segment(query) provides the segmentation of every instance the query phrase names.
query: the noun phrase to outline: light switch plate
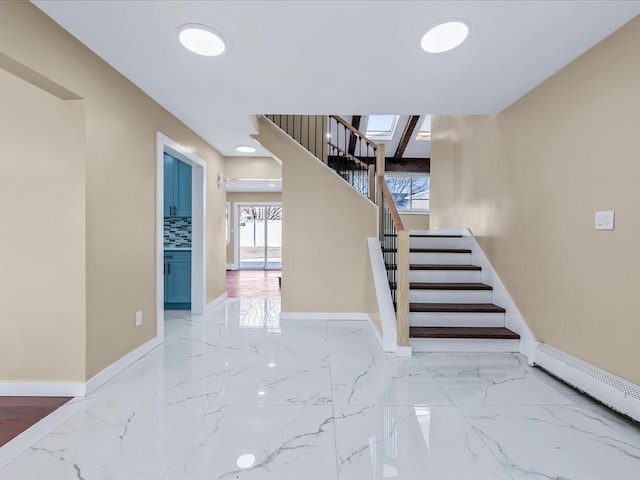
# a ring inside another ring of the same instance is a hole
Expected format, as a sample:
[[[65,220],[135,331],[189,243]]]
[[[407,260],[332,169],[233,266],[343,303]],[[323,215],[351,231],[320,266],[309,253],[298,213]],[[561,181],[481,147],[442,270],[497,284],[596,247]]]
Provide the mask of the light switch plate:
[[[596,211],[595,216],[595,230],[614,230],[614,210],[608,210],[606,211]]]
[[[135,315],[135,325],[138,326],[142,325],[142,311],[137,311]]]

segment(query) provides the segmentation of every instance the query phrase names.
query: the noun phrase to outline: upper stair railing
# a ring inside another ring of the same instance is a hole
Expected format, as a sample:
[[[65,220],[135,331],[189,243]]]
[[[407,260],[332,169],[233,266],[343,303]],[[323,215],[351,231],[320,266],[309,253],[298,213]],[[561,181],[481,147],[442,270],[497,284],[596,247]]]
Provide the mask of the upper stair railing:
[[[397,337],[398,346],[409,346],[409,231],[405,229],[385,179],[385,146],[372,141],[339,116],[281,115],[264,115],[272,122],[319,159],[335,171],[356,190],[379,206],[379,239],[381,244],[394,306],[396,311]]]
[[[342,118],[336,115],[324,116],[300,115],[264,115],[267,118],[331,168],[355,189],[374,203],[376,202],[376,171],[379,171],[380,158],[384,167],[384,146],[376,144]]]

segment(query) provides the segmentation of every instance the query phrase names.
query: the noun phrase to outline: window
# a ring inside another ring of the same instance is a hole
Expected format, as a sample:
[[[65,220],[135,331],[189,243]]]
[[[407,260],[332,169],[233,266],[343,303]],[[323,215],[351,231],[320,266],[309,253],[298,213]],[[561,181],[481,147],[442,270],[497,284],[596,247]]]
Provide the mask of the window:
[[[425,115],[421,126],[419,130],[417,135],[416,140],[421,141],[431,141],[431,115]]]
[[[408,174],[406,175],[386,175],[385,178],[391,194],[399,211],[402,212],[412,211],[429,212],[429,206],[430,178],[428,174]]]
[[[366,136],[373,139],[384,140],[388,140],[392,139],[398,120],[398,115],[369,115],[366,133]]]

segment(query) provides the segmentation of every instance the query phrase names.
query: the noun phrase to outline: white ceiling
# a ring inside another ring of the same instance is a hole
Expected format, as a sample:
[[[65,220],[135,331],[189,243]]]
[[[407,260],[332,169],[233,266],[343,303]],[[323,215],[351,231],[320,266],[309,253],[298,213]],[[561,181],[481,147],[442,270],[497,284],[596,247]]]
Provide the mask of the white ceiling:
[[[497,113],[631,19],[640,13],[640,1],[559,1],[369,1],[359,0],[327,1],[204,1],[136,0],[120,1],[34,0],[34,4],[204,138],[225,155],[237,155],[235,145],[252,143],[248,135],[254,131],[248,116],[257,113],[322,114],[454,114]],[[468,39],[461,47],[445,54],[427,54],[418,47],[421,35],[429,25],[450,18],[462,19],[471,27]],[[186,23],[203,23],[223,34],[229,49],[220,57],[200,57],[184,49],[177,40],[177,28]],[[268,154],[259,147],[258,154]]]

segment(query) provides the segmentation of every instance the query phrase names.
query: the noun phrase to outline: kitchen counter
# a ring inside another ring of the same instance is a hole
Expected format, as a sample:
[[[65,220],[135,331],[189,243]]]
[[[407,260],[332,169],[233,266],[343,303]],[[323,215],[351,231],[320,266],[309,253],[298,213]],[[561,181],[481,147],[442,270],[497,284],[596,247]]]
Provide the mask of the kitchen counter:
[[[190,251],[193,249],[190,247],[180,247],[164,246],[164,251]]]

